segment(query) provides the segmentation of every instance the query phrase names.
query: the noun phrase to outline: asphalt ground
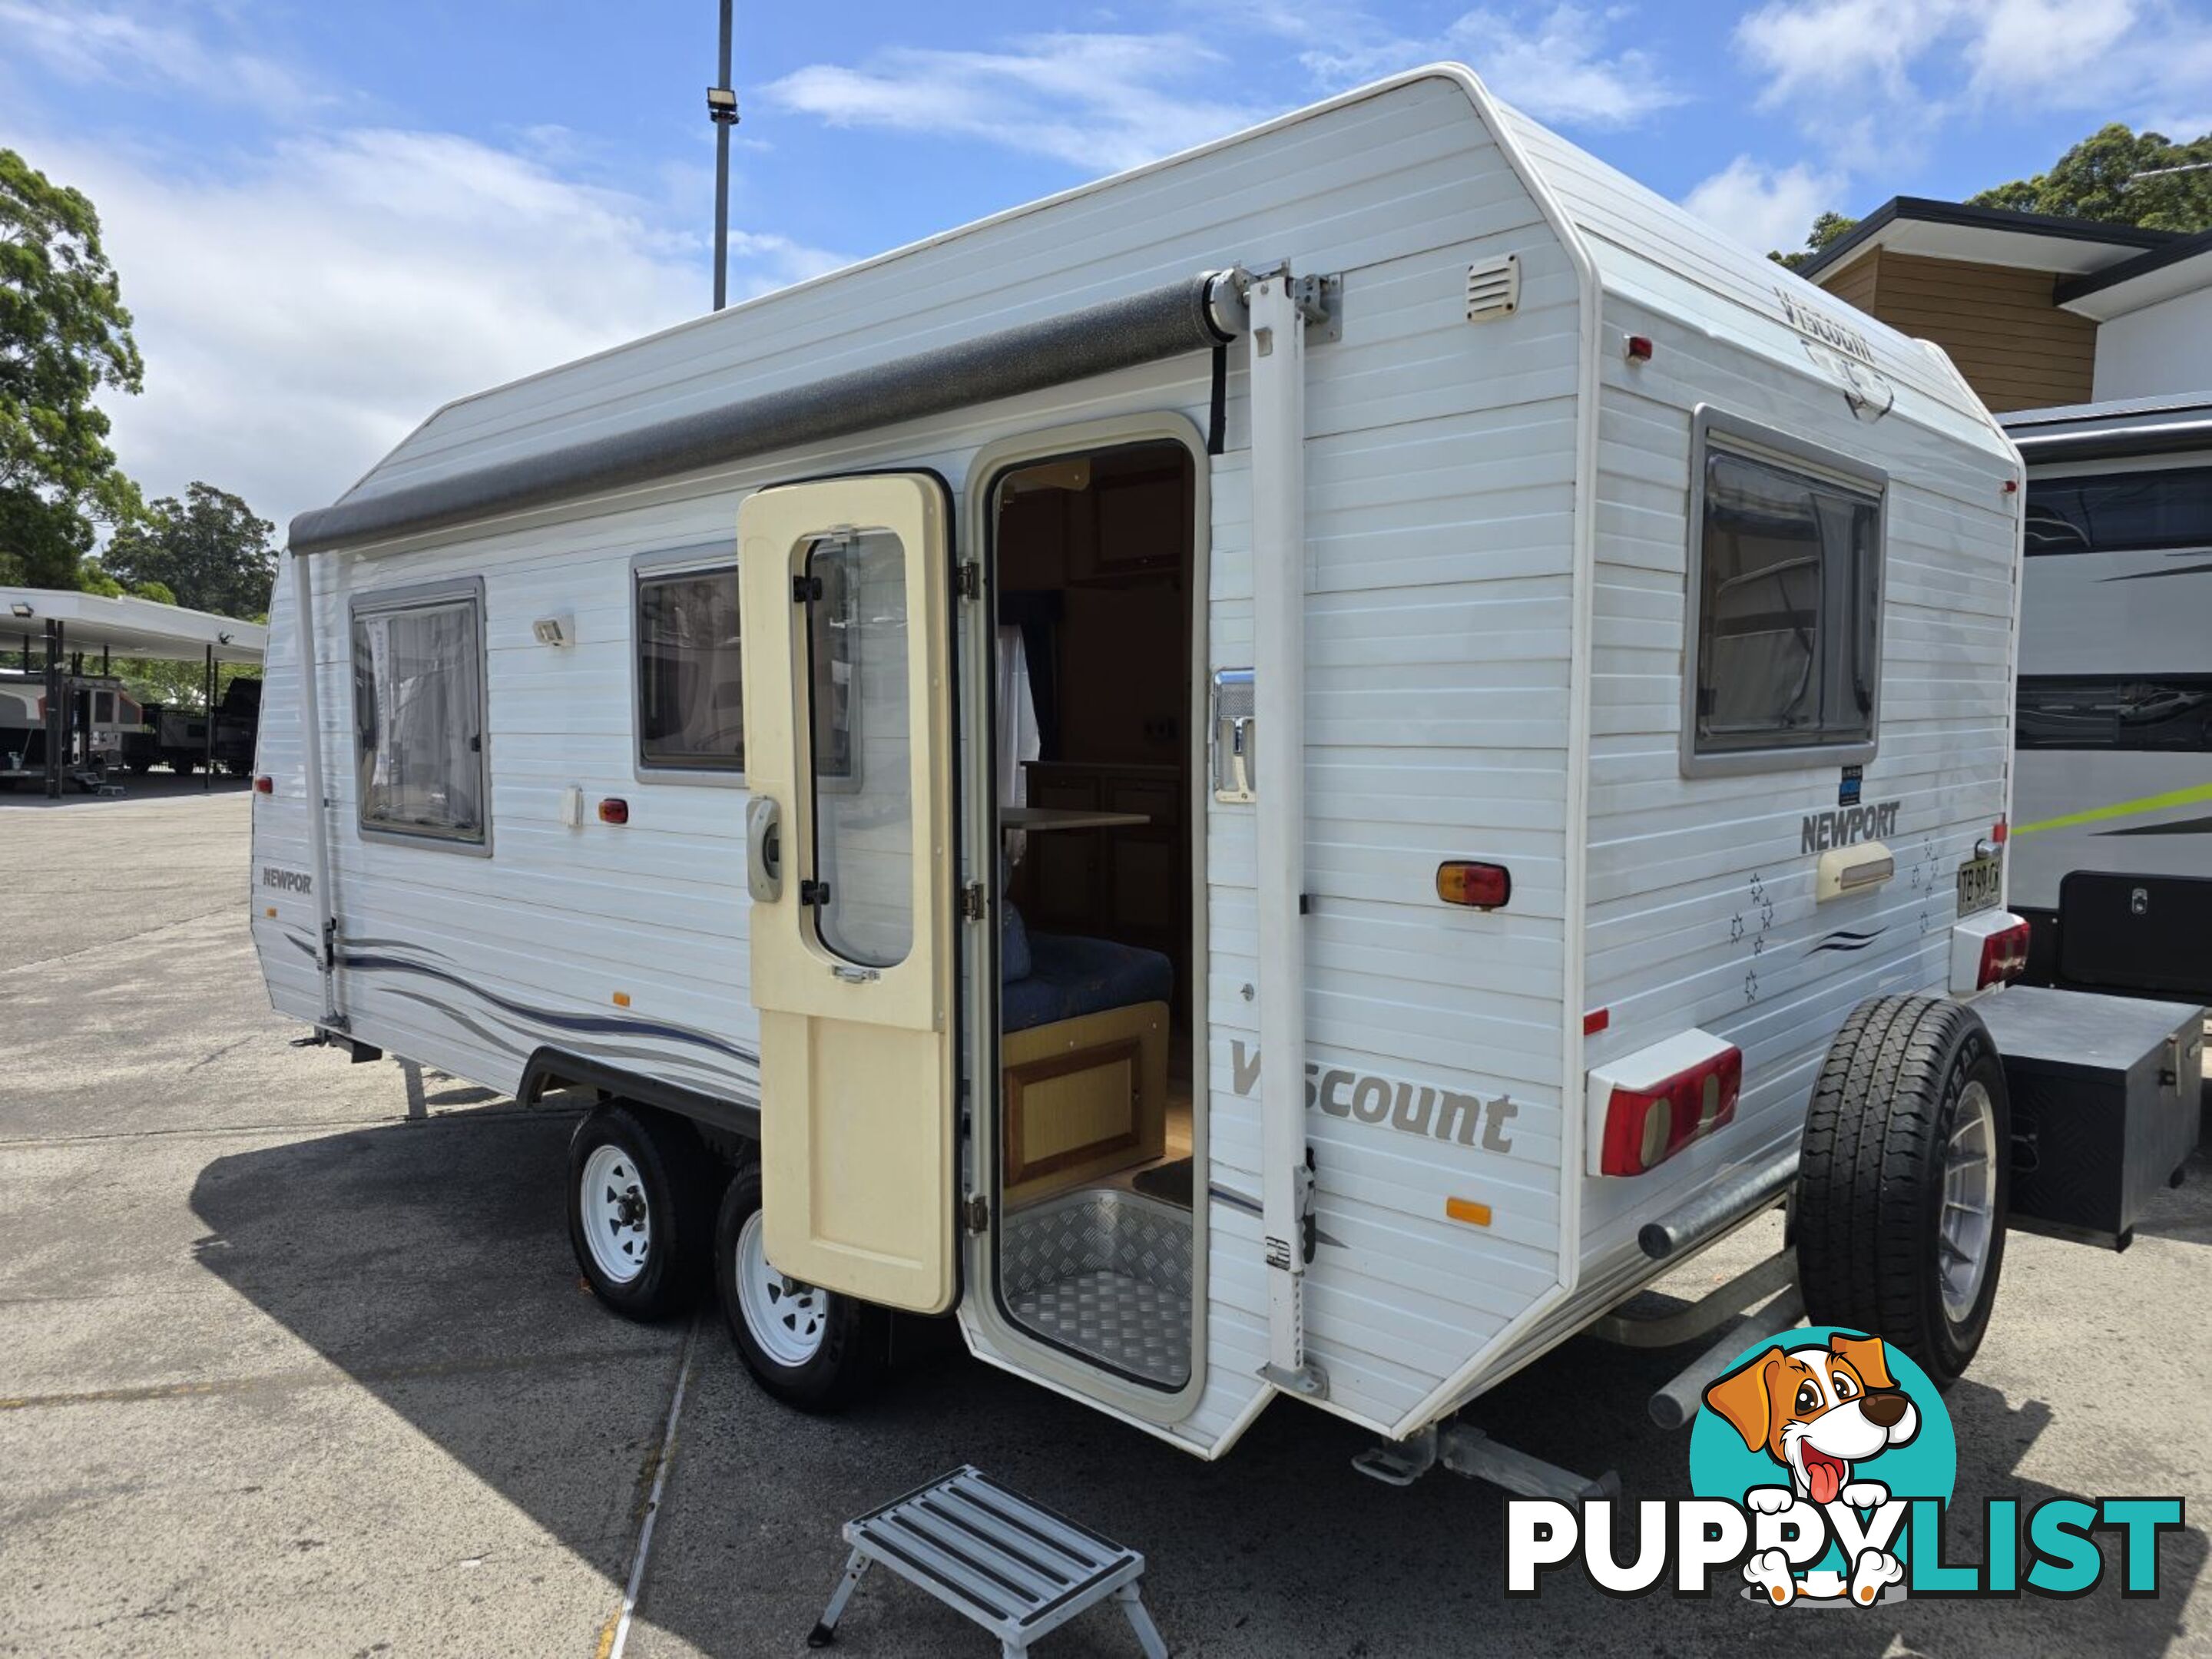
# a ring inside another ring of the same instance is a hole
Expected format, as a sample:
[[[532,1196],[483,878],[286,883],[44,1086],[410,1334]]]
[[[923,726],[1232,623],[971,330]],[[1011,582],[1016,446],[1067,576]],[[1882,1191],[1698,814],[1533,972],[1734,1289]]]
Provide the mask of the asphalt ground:
[[[1779,1613],[1734,1599],[1613,1601],[1566,1577],[1533,1601],[1501,1596],[1504,1495],[1440,1472],[1401,1492],[1351,1470],[1366,1437],[1332,1419],[1279,1402],[1223,1462],[1207,1466],[917,1333],[889,1391],[841,1419],[797,1416],[752,1389],[711,1308],[692,1322],[641,1328],[608,1316],[580,1286],[559,1207],[570,1107],[522,1110],[460,1080],[428,1075],[415,1121],[402,1068],[289,1045],[299,1031],[268,1012],[245,927],[246,800],[198,792],[0,812],[0,1655],[608,1655],[657,1474],[665,1481],[625,1656],[799,1655],[842,1566],[841,1522],[965,1462],[1147,1553],[1146,1599],[1176,1655],[1683,1655],[1775,1650],[1858,1656],[2212,1653],[2203,1522],[2160,1540],[2161,1595],[2124,1599],[2114,1579],[2082,1601],[1929,1601]],[[1964,1498],[2204,1493],[2212,1468],[2212,1188],[2201,1160],[2191,1185],[2164,1195],[2124,1255],[2014,1234],[1992,1335],[1950,1400]],[[1617,1468],[1631,1497],[1683,1494],[1687,1439],[1650,1428],[1643,1401],[1690,1354],[1634,1352],[1578,1340],[1477,1403],[1470,1419],[1509,1442],[1577,1469]],[[851,1656],[984,1656],[989,1639],[908,1586],[877,1573],[847,1613],[837,1646]],[[1135,1654],[1127,1627],[1101,1610],[1041,1643],[1045,1659]],[[1982,1556],[1971,1516],[1954,1534],[1960,1559]],[[1678,1289],[1724,1275],[1732,1263],[1705,1259]]]

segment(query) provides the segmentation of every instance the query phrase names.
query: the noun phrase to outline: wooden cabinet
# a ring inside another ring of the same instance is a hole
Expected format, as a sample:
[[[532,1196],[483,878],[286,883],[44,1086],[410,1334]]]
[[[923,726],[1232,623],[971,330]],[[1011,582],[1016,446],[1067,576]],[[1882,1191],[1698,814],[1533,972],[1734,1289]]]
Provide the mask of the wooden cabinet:
[[[1187,992],[1190,918],[1188,800],[1180,769],[1167,765],[1033,762],[1027,766],[1029,805],[1041,807],[1143,814],[1146,823],[1091,830],[1054,830],[1030,835],[1014,889],[1030,926],[1041,931],[1103,937],[1158,951],[1175,963],[1178,1000]]]

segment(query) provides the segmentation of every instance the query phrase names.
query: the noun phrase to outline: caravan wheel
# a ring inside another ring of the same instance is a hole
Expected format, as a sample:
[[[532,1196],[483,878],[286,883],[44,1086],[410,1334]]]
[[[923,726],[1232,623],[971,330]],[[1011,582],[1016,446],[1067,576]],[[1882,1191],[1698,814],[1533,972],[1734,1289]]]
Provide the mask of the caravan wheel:
[[[716,1229],[716,1282],[721,1306],[740,1356],[760,1385],[774,1396],[803,1410],[826,1411],[850,1403],[878,1379],[888,1346],[889,1316],[883,1310],[787,1278],[768,1262],[761,1211],[761,1177],[757,1163],[743,1163],[725,1192]]]
[[[705,1263],[713,1199],[708,1176],[712,1158],[687,1121],[649,1109],[614,1103],[594,1109],[580,1122],[570,1145],[568,1212],[572,1248],[588,1285],[603,1303],[628,1317],[648,1321],[681,1311],[696,1300]]]
[[[1856,1328],[1898,1344],[1947,1389],[1972,1360],[1987,1329],[2002,1266],[2008,1206],[2010,1146],[2008,1101],[2001,1056],[1978,1016],[1968,1006],[1936,998],[1899,997],[1872,1000],[1856,1009],[1834,1042],[1814,1090],[1803,1137],[1795,1224],[1800,1281],[1810,1322]]]

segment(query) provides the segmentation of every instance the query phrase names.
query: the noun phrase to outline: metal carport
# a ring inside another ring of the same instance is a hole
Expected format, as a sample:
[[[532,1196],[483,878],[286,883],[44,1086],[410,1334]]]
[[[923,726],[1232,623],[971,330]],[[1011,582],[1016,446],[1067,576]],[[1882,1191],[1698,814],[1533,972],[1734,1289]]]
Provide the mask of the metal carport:
[[[71,716],[70,699],[64,694],[64,679],[84,672],[86,653],[97,649],[103,674],[113,656],[204,663],[209,754],[208,773],[211,773],[215,737],[214,698],[217,663],[261,663],[266,649],[265,625],[135,597],[111,597],[76,591],[0,586],[0,647],[19,646],[24,673],[33,672],[33,644],[42,638],[45,647],[45,784],[48,798],[59,798],[67,778]]]

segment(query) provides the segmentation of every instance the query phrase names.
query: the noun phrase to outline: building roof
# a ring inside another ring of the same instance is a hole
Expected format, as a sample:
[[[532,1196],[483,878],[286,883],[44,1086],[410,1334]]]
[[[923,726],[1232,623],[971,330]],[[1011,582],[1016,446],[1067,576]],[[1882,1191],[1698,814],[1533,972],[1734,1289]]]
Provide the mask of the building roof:
[[[62,623],[64,651],[105,650],[130,658],[202,662],[210,647],[217,662],[257,664],[264,660],[268,629],[261,624],[134,597],[111,597],[76,591],[0,586],[0,647],[15,647],[25,635],[34,641],[34,656],[48,619]]]
[[[2060,281],[2053,297],[2058,306],[2101,321],[2212,284],[2212,231],[2182,236],[2096,271]]]
[[[2086,275],[2191,239],[2179,233],[2086,219],[2041,215],[1901,195],[1888,201],[1860,221],[1852,231],[1814,256],[1802,267],[1799,274],[1814,281],[1879,247],[1924,257]]]

